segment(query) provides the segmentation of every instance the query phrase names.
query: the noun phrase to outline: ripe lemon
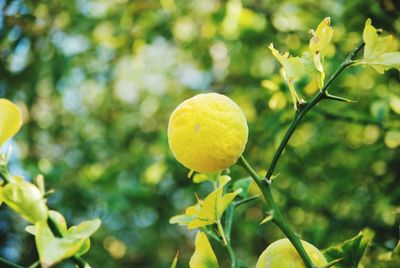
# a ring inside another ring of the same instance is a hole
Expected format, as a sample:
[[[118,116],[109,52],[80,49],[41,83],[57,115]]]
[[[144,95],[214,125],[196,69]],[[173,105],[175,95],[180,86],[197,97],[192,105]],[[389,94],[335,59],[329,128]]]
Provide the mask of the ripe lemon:
[[[9,139],[13,137],[17,133],[21,127],[23,122],[21,110],[12,102],[6,99],[0,98],[0,147]]]
[[[302,259],[294,247],[288,239],[282,239],[277,241],[276,241],[267,247],[260,256],[256,265],[256,268],[306,268],[306,267]],[[323,266],[327,264],[326,260],[322,253],[315,247],[311,244],[305,241],[302,241],[303,246],[311,259],[314,265],[319,267]]]
[[[169,145],[174,155],[178,161],[186,167],[197,172],[209,173],[221,170],[227,168],[235,163],[244,150],[248,136],[248,128],[246,119],[244,114],[240,107],[229,98],[223,95],[215,93],[209,93],[207,94],[199,94],[181,103],[173,112],[170,117],[168,127],[168,137]]]

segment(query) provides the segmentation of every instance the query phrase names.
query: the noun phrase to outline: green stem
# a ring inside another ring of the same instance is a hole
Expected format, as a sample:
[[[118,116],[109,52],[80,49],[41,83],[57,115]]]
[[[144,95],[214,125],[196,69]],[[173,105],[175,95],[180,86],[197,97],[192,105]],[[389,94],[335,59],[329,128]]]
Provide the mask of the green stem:
[[[269,212],[273,218],[273,220],[275,223],[284,233],[291,242],[305,263],[307,268],[315,268],[310,258],[306,252],[303,246],[299,237],[293,230],[285,218],[280,211],[275,202],[272,195],[271,189],[271,185],[262,179],[253,169],[248,163],[242,155],[238,160],[238,164],[244,168],[250,176],[251,176],[258,186],[267,202],[267,205],[269,209]]]
[[[233,209],[231,211],[229,216],[227,213],[227,219],[224,226],[228,227],[229,236],[227,235],[227,231],[225,230],[224,229],[220,221],[217,222],[218,230],[222,239],[222,244],[224,245],[227,250],[231,260],[231,268],[237,268],[238,266],[238,262],[236,254],[232,246],[230,238],[231,224],[232,226],[233,217],[234,207],[231,205]],[[230,225],[230,227],[228,226],[226,225]]]
[[[277,150],[274,155],[265,177],[265,180],[269,181],[272,176],[279,159],[288,142],[301,121],[310,110],[317,104],[328,96],[327,89],[336,78],[348,67],[354,64],[353,58],[364,46],[366,44],[362,43],[353,50],[331,76],[326,83],[319,93],[318,93],[309,101],[300,106],[290,126],[282,140]]]
[[[40,267],[40,261],[36,261],[36,262],[32,264],[27,268],[33,268]]]
[[[228,242],[227,247],[227,249],[231,259],[231,268],[236,268],[238,267],[238,263],[236,254],[230,242]]]
[[[12,268],[25,268],[23,267],[18,265],[4,259],[0,257],[0,264],[3,264],[1,265],[0,265],[1,267]]]
[[[254,195],[256,196],[252,196],[245,199],[239,200],[241,201],[234,202],[234,206],[237,207],[247,203],[255,200],[259,198],[261,196],[259,195]]]
[[[233,225],[234,210],[236,205],[233,203],[229,205],[226,211],[225,221],[225,225],[224,230],[225,228],[225,233],[227,240],[230,240],[231,235],[232,223]]]

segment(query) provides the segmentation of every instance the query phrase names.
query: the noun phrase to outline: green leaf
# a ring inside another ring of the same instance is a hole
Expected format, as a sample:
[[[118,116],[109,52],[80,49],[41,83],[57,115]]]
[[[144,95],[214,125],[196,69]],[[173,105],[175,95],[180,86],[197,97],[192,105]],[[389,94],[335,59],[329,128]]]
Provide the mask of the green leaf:
[[[363,38],[365,45],[364,51],[364,55],[363,59],[357,60],[355,64],[363,64],[368,65],[375,69],[378,72],[382,74],[387,70],[391,68],[394,68],[400,71],[400,52],[387,52],[394,38],[390,35],[383,37],[379,36],[376,28],[371,25],[371,20],[369,19],[365,22],[365,27],[363,33]]]
[[[365,229],[360,232],[357,236],[344,242],[340,244],[329,248],[324,251],[324,255],[327,257],[328,261],[332,261],[343,258],[343,260],[334,267],[349,268],[357,268],[363,256],[366,251],[369,244],[372,240],[375,234],[369,229]]]
[[[46,222],[38,222],[35,226],[35,239],[39,255],[40,261],[43,267],[48,267],[74,255],[82,255],[88,251],[90,247],[89,237],[100,227],[101,221],[98,219],[88,221],[84,221],[77,226],[70,227],[62,238],[55,237],[48,226]]]
[[[250,186],[252,182],[253,181],[251,177],[246,177],[248,178],[245,178],[235,181],[233,185],[233,190],[235,190],[242,189],[242,190],[239,194],[240,197],[247,198],[249,193]]]
[[[14,177],[15,181],[7,184],[3,189],[3,200],[8,206],[22,217],[29,222],[34,224],[39,221],[43,221],[47,219],[48,214],[48,210],[46,204],[46,199],[44,199],[41,192],[36,185],[33,184],[24,180],[20,177]]]
[[[286,74],[286,78],[290,81],[293,81],[305,75],[305,68],[302,62],[299,57],[295,57],[289,56],[289,53],[287,52],[283,54],[280,54],[278,50],[275,49],[272,43],[268,46],[275,58],[279,61],[283,68]]]
[[[35,227],[36,231],[35,239],[38,252],[41,264],[44,267],[49,267],[56,263],[57,263],[64,259],[71,257],[77,253],[81,249],[85,239],[81,238],[68,237],[60,238],[55,237],[48,226],[46,222],[37,222]]]
[[[202,232],[198,232],[196,236],[195,245],[195,251],[191,258],[189,263],[190,267],[191,268],[215,268],[219,267],[218,261],[206,235]]]
[[[91,242],[89,238],[85,240],[81,248],[80,249],[75,255],[80,256],[81,256],[88,252],[91,246]]]
[[[363,33],[363,39],[365,43],[364,54],[364,58],[374,58],[381,55],[382,54],[388,49],[393,39],[394,38],[390,35],[385,37],[380,37],[377,32],[377,29],[373,26],[371,24],[371,19],[367,19],[365,25]]]
[[[62,214],[56,211],[52,210],[51,209],[48,213],[48,216],[54,221],[62,235],[64,236],[67,231],[67,225],[65,219]],[[34,225],[30,225],[26,227],[25,230],[26,231],[31,234],[34,235],[36,234],[36,229]]]
[[[325,55],[328,47],[332,39],[333,35],[333,30],[331,26],[330,25],[331,22],[329,17],[326,17],[318,26],[316,30],[311,30],[312,36],[309,43],[309,49],[312,54],[319,54],[321,58],[322,62],[323,60]]]
[[[177,215],[171,218],[170,217],[169,223],[172,224],[188,225],[191,222],[197,217],[195,216],[189,216],[185,214],[180,214],[182,215]]]
[[[6,99],[0,99],[0,147],[9,139],[13,137],[17,133],[21,127],[23,122],[21,110],[15,104],[10,101]]]
[[[25,231],[35,236],[36,234],[36,229],[34,225],[29,225],[25,227]]]
[[[359,64],[365,64],[369,65],[374,68],[377,72],[382,74],[387,70],[391,68],[394,68],[400,71],[400,52],[392,52],[388,53],[385,53],[370,59],[363,59],[356,62]]]
[[[302,101],[298,96],[294,87],[294,81],[306,74],[306,70],[304,65],[302,61],[299,57],[291,57],[288,52],[284,54],[280,54],[279,51],[274,48],[272,42],[268,47],[277,60],[280,62],[283,68],[283,75],[288,85],[294,105],[294,108],[297,109],[297,104]]]
[[[230,176],[225,176],[220,176],[220,179],[218,188],[212,192],[203,200],[198,200],[198,203],[194,205],[189,207],[185,210],[185,214],[175,216],[170,219],[170,223],[177,223],[183,225],[187,225],[189,229],[201,227],[215,223],[220,219],[222,215],[229,205],[233,200],[243,189],[238,189],[231,193],[223,194],[223,187],[231,180]]]
[[[333,30],[330,26],[330,21],[331,23],[329,16],[320,23],[315,31],[311,29],[312,37],[309,43],[309,49],[313,64],[315,68],[318,72],[317,79],[318,85],[320,89],[324,86],[325,74],[323,67],[324,59],[326,53],[333,36]],[[311,61],[309,58],[308,61]]]
[[[99,219],[93,219],[95,220],[90,220],[81,222],[78,226],[73,226],[67,230],[66,236],[74,237],[79,238],[87,238],[94,234],[100,226],[101,224],[101,220]]]
[[[66,235],[65,234],[67,231],[67,224],[65,219],[62,214],[56,211],[52,210],[49,211],[49,216],[56,224],[62,235]]]

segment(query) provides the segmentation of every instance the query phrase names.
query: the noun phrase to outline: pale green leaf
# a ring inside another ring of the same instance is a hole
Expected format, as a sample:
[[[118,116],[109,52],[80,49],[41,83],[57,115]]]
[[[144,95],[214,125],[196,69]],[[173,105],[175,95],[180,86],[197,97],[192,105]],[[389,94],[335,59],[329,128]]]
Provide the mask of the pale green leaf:
[[[232,193],[228,193],[222,196],[222,197],[218,204],[218,214],[219,218],[221,217],[223,213],[227,208],[232,201],[234,200],[236,196],[242,192],[242,189],[239,189]]]
[[[57,225],[58,229],[61,233],[64,236],[67,231],[67,225],[65,219],[62,215],[62,214],[58,212],[53,210],[49,210],[48,215],[54,222]],[[36,234],[36,229],[34,225],[30,225],[26,227],[25,230],[26,231],[31,234],[34,235]]]
[[[63,236],[67,231],[67,224],[65,219],[62,214],[56,211],[52,210],[49,211],[49,216],[57,225],[57,226]]]
[[[91,242],[89,238],[85,240],[81,248],[80,249],[75,255],[80,256],[81,256],[88,252],[91,246]]]
[[[62,238],[56,237],[53,234],[45,221],[36,223],[34,232],[36,243],[39,254],[40,261],[43,267],[48,267],[74,255],[81,255],[87,252],[90,247],[89,237],[98,229],[101,223],[100,219],[93,219],[95,220],[85,221],[76,226],[74,226],[68,229]]]
[[[189,216],[185,214],[180,214],[182,215],[177,215],[171,218],[170,217],[169,223],[172,224],[188,225],[192,221],[197,217],[195,216]]]
[[[37,248],[39,255],[40,260],[42,267],[49,267],[59,262],[64,259],[71,257],[77,253],[82,247],[85,241],[86,240],[82,238],[80,239],[72,237],[67,237],[59,238],[55,237],[49,228],[46,222],[37,222],[35,228],[36,226],[36,234],[35,239]]]
[[[227,207],[232,201],[241,191],[241,189],[236,191],[233,193],[227,194],[223,196],[223,188],[228,181],[230,181],[230,176],[220,176],[220,183],[218,188],[207,196],[202,203],[200,209],[198,209],[196,215],[199,220],[204,221],[204,225],[212,224],[218,221]]]
[[[17,133],[21,127],[23,122],[21,110],[15,104],[10,101],[6,99],[0,99],[0,147],[9,139],[13,137]]]
[[[188,229],[192,229],[197,228],[216,223],[220,219],[222,215],[229,205],[233,200],[243,189],[238,189],[234,192],[223,195],[223,189],[226,184],[231,180],[229,176],[220,176],[218,188],[212,192],[203,200],[198,200],[197,204],[189,207],[185,210],[185,214],[175,216],[170,219],[170,223],[177,223],[181,225],[187,225]]]
[[[378,72],[383,74],[384,72],[385,71],[391,68],[394,68],[400,71],[400,52],[388,52],[390,53],[385,53],[377,56],[374,58],[370,58],[362,59],[357,61],[357,64],[364,64],[369,65],[374,68]]]
[[[313,36],[310,40],[309,45],[309,49],[312,54],[319,54],[321,58],[322,62],[323,60],[325,55],[328,47],[332,39],[333,35],[333,30],[331,26],[330,25],[330,19],[331,18],[327,17],[320,23],[315,31],[312,30],[311,32]]]
[[[280,55],[279,51],[274,48],[272,43],[268,46],[272,53],[282,66],[285,72],[286,76],[289,81],[293,81],[305,75],[305,68],[302,61],[299,59],[301,58],[289,56],[289,53],[281,54]]]
[[[308,52],[304,52],[300,58],[299,58],[303,64],[305,68],[306,73],[311,75],[315,75],[319,73],[315,65],[314,64],[314,55]]]
[[[371,25],[371,20],[369,19],[365,22],[365,27],[363,33],[363,39],[365,44],[364,51],[364,57],[361,59],[356,61],[356,64],[362,64],[370,66],[378,72],[382,74],[387,70],[391,68],[394,68],[400,71],[400,52],[387,52],[394,38],[391,35],[383,37],[379,36],[376,28]]]
[[[382,54],[387,51],[393,39],[391,35],[383,37],[380,37],[377,32],[377,29],[371,25],[371,19],[367,19],[363,33],[363,39],[365,44],[364,53],[364,58],[368,59],[369,58],[374,58],[381,55]]]
[[[37,186],[20,178],[15,177],[15,181],[7,184],[3,189],[3,201],[13,210],[22,217],[29,222],[34,224],[38,221],[43,221],[47,219],[48,214],[48,210],[46,205],[46,201],[43,197],[41,191],[37,187]]]
[[[219,267],[218,261],[214,252],[210,244],[206,235],[202,232],[198,232],[196,236],[195,245],[195,251],[190,260],[189,264],[190,268],[215,268]]]
[[[35,236],[36,234],[36,229],[34,225],[29,225],[25,227],[25,231]]]
[[[95,220],[90,220],[81,222],[78,226],[73,226],[67,230],[66,236],[78,238],[87,238],[94,234],[100,226],[101,224],[101,220],[99,219],[93,219]]]

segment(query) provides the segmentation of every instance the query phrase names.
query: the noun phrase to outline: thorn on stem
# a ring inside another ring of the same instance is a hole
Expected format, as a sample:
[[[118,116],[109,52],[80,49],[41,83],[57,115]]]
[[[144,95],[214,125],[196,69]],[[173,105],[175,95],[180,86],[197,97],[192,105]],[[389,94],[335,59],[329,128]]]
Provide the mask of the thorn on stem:
[[[274,220],[273,211],[269,211],[268,213],[267,211],[267,216],[261,221],[259,225],[261,225],[269,222]]]
[[[343,102],[350,103],[357,103],[357,101],[356,101],[342,97],[334,95],[328,94],[330,93],[325,92],[324,98],[327,99]]]

